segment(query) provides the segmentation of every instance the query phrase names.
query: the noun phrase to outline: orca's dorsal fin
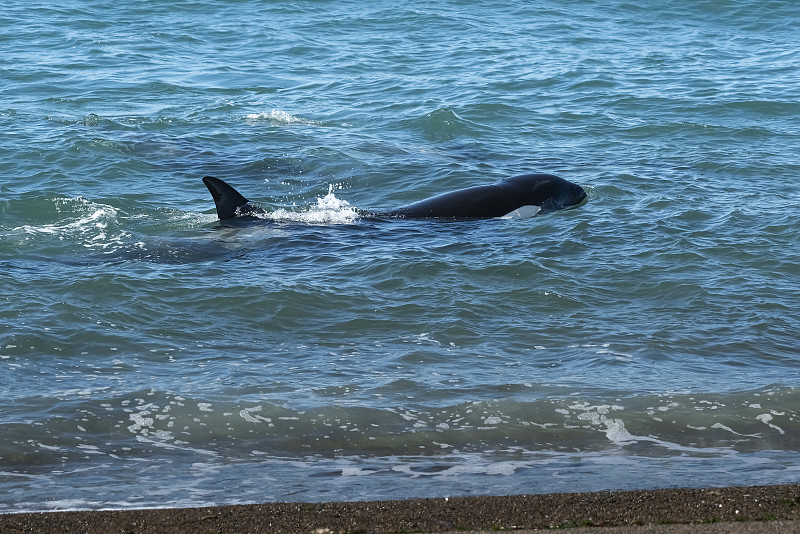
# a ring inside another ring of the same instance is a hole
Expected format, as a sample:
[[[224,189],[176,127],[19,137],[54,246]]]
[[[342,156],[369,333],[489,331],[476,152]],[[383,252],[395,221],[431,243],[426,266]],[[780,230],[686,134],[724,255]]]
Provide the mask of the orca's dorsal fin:
[[[209,190],[215,202],[218,215],[220,220],[228,219],[236,217],[238,208],[247,204],[250,202],[231,186],[216,177],[206,176],[202,180]]]

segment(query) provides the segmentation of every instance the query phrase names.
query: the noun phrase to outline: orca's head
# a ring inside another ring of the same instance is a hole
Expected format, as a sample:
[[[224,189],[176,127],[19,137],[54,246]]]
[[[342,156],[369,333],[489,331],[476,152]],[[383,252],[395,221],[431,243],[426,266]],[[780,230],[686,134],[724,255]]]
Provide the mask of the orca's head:
[[[568,209],[577,207],[585,203],[587,199],[587,192],[579,185],[566,180],[562,180],[562,185],[560,189],[560,192],[555,195],[557,207],[554,209]]]
[[[587,200],[587,194],[581,186],[554,175],[546,174],[533,174],[514,177],[507,180],[519,191],[521,196],[526,197],[528,204],[540,206],[542,211],[552,211],[573,208],[581,205]]]

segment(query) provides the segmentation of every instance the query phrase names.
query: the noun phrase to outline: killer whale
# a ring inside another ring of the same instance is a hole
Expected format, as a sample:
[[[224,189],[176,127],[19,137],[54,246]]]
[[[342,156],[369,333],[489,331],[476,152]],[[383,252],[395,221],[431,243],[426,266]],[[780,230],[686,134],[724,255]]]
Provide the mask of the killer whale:
[[[367,213],[371,216],[413,219],[438,218],[465,219],[477,219],[501,217],[525,218],[540,212],[547,212],[577,207],[587,199],[586,191],[580,186],[557,176],[549,174],[528,174],[508,178],[494,184],[472,187],[443,194],[386,212]],[[222,180],[206,175],[202,180],[214,199],[219,219],[224,220],[242,217],[253,217],[263,211],[252,204],[234,188]]]

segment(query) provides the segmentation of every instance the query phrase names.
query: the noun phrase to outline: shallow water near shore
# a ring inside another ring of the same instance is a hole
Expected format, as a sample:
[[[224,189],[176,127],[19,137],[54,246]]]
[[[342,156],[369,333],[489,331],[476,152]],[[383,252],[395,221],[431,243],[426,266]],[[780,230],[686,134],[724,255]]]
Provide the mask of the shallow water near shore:
[[[797,150],[798,6],[781,2],[584,3],[574,8],[546,2],[405,4],[369,3],[146,2],[116,7],[90,1],[3,8],[0,77],[0,273],[0,511],[183,506],[280,501],[318,501],[790,483],[800,480],[800,236]],[[586,188],[590,200],[579,208],[521,220],[411,221],[362,218],[359,210],[386,210],[440,193],[533,172],[555,173]],[[268,211],[262,225],[220,229],[203,175],[222,177]]]

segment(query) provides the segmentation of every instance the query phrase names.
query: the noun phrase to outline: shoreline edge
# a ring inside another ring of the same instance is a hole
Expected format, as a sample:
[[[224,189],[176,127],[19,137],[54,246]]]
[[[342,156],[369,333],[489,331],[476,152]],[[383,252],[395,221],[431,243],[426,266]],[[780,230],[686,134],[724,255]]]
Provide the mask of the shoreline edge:
[[[187,508],[21,512],[0,514],[0,532],[81,532],[86,534],[117,532],[150,534],[180,532],[213,533],[242,532],[294,532],[312,534],[351,533],[449,532],[519,530],[542,530],[581,527],[628,527],[623,529],[602,528],[602,532],[689,532],[676,527],[690,525],[693,532],[800,532],[800,484],[783,485],[692,489],[694,488],[492,496],[477,496],[376,501],[305,503],[284,502]],[[726,527],[722,529],[699,529],[701,525]]]

